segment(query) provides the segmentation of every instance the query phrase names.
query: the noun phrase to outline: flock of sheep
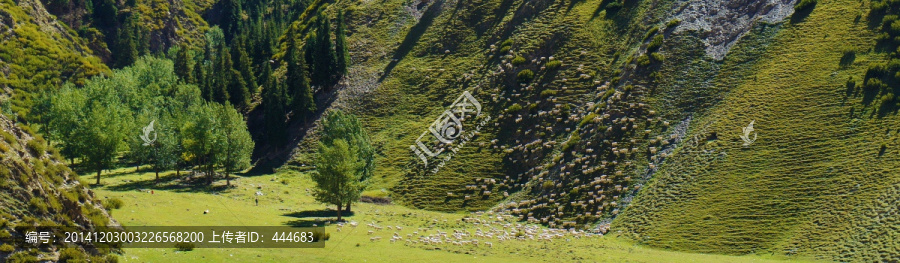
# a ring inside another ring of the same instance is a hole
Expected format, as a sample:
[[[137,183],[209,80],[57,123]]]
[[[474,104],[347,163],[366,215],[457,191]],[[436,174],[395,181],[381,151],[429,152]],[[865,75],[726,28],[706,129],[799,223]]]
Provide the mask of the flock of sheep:
[[[480,247],[493,248],[495,244],[506,242],[531,240],[542,241],[549,241],[555,239],[561,239],[580,238],[594,236],[602,236],[602,234],[587,233],[583,230],[543,228],[535,224],[525,224],[517,223],[517,218],[504,212],[476,212],[474,217],[466,217],[456,220],[459,228],[443,229],[434,226],[442,221],[432,218],[431,227],[423,227],[415,228],[399,226],[381,226],[373,222],[364,225],[371,242],[377,242],[383,239],[381,235],[385,234],[390,235],[389,243],[403,242],[405,246],[415,246],[433,248],[446,245]],[[349,222],[336,224],[336,231],[340,232],[344,226],[354,228],[359,227],[359,222]],[[445,218],[442,223],[447,223]]]

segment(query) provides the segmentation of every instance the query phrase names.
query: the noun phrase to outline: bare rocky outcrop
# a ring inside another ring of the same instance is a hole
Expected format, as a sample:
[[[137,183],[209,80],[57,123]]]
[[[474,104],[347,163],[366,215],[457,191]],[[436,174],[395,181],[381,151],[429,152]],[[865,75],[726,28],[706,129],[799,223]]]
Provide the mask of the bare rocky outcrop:
[[[674,18],[680,20],[681,24],[676,28],[675,32],[691,30],[701,31],[703,37],[703,41],[706,46],[706,54],[717,60],[723,59],[733,45],[754,26],[759,22],[777,23],[792,15],[794,11],[793,6],[796,0],[686,0],[675,13]]]

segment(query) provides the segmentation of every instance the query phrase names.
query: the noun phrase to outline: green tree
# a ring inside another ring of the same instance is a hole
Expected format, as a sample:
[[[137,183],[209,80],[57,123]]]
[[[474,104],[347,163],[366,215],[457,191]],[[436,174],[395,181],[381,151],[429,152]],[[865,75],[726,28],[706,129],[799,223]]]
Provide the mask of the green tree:
[[[328,113],[324,118],[322,132],[322,136],[319,141],[325,145],[334,145],[334,141],[341,140],[350,145],[350,158],[355,158],[354,162],[359,164],[353,172],[356,189],[350,197],[351,201],[346,203],[346,211],[351,211],[351,202],[358,199],[360,194],[368,186],[367,181],[372,175],[374,171],[374,149],[372,146],[368,135],[362,124],[356,116],[339,110],[335,110]]]
[[[176,175],[180,175],[180,169],[182,164],[186,159],[189,154],[184,145],[184,140],[186,135],[183,124],[192,118],[193,114],[188,111],[195,107],[198,107],[204,103],[200,90],[195,85],[179,85],[174,94],[167,103],[169,106],[176,126],[174,130],[174,138],[176,139],[175,156],[177,157],[173,166],[176,170]]]
[[[82,142],[77,135],[78,129],[86,107],[87,99],[84,91],[71,85],[66,85],[59,91],[50,96],[51,107],[46,116],[49,130],[48,134],[51,139],[57,141],[62,154],[70,159],[70,163],[74,163],[74,159],[82,157],[81,146],[82,148]]]
[[[333,140],[333,145],[327,145],[320,143],[316,160],[316,172],[312,173],[311,178],[316,184],[316,190],[312,193],[316,200],[323,203],[334,205],[337,207],[337,220],[341,221],[341,209],[343,204],[351,202],[358,197],[358,182],[353,174],[358,170],[361,165],[352,155],[351,149],[347,142],[341,139]]]
[[[240,29],[242,19],[242,15],[241,0],[225,0],[221,2],[223,7],[222,14],[223,12],[221,23],[224,34],[226,40],[231,41],[235,35]]]
[[[270,63],[266,62],[262,68],[261,78],[266,78],[263,84],[262,105],[264,108],[265,120],[268,140],[273,143],[280,144],[284,138],[285,120],[285,109],[288,103],[284,89],[284,85],[281,84],[273,74]]]
[[[286,39],[287,43],[287,48],[285,52],[284,59],[287,64],[286,81],[287,89],[291,94],[292,98],[292,107],[294,110],[294,115],[299,117],[304,120],[312,113],[315,112],[316,108],[313,95],[306,72],[306,64],[299,48],[294,31],[297,29],[291,28],[288,32]]]
[[[344,12],[339,10],[338,14],[336,23],[337,23],[335,35],[335,65],[336,71],[335,73],[341,76],[345,75],[347,73],[348,67],[350,61],[346,41],[346,33],[344,17]]]
[[[175,58],[174,72],[180,79],[186,83],[195,83],[192,66],[192,60],[188,45],[183,45],[178,48],[179,49]]]
[[[230,186],[230,173],[250,167],[250,158],[255,144],[252,140],[242,115],[236,111],[233,107],[227,105],[219,108],[218,118],[220,122],[220,131],[222,152],[218,157],[218,162],[225,171],[226,185]]]
[[[228,75],[228,94],[229,102],[236,107],[242,108],[246,108],[250,103],[250,94],[248,90],[248,85],[239,70],[231,69],[226,71]]]
[[[94,22],[96,22],[98,26],[106,28],[115,28],[117,24],[117,19],[118,11],[115,0],[95,0],[93,8]]]
[[[121,29],[118,30],[119,34],[117,40],[114,50],[115,65],[120,68],[128,66],[134,63],[139,56],[138,47],[136,43],[135,43],[138,32],[138,20],[136,15],[128,14]]]
[[[189,110],[191,117],[186,120],[182,129],[184,135],[182,144],[185,148],[186,154],[186,159],[199,167],[206,175],[208,184],[211,184],[215,173],[215,163],[221,150],[218,133],[220,129],[215,107],[216,103],[208,102],[192,106]]]
[[[146,125],[142,127],[136,127],[131,132],[129,138],[131,151],[129,153],[132,159],[141,163],[148,163],[152,166],[155,173],[155,180],[158,184],[160,171],[167,170],[175,167],[180,156],[180,146],[177,128],[177,118],[164,112],[162,115],[150,113],[137,118],[136,123]],[[153,131],[144,135],[143,128],[149,126],[151,122]],[[150,142],[145,141],[141,136],[147,136]]]
[[[306,44],[307,48],[306,58],[310,64],[310,70],[312,77],[312,85],[315,86],[325,87],[329,85],[335,72],[335,55],[332,46],[330,28],[330,23],[326,16],[319,15],[315,24],[316,29],[314,34],[310,34]]]
[[[229,55],[228,48],[224,45],[219,45],[218,48],[216,59],[215,67],[211,76],[214,80],[215,84],[211,87],[213,92],[212,97],[214,102],[224,103],[230,101],[230,96],[229,89],[234,78],[232,71],[233,66],[232,61]]]
[[[232,76],[232,80],[229,84],[229,91],[232,104],[239,108],[244,108],[248,106],[250,102],[251,90],[256,90],[258,87],[256,83],[256,79],[251,65],[251,61],[243,45],[237,44],[240,43],[243,38],[239,38],[234,41],[235,45],[231,50],[231,55],[234,62],[234,69],[237,74]]]
[[[206,45],[204,49],[204,58],[203,62],[204,68],[202,74],[204,78],[202,82],[201,89],[204,98],[210,101],[215,101],[222,102],[227,101],[227,83],[224,82],[228,75],[224,69],[226,62],[221,58],[227,56],[225,44],[224,35],[222,31],[217,25],[208,30],[205,35],[206,41]],[[230,64],[230,60],[227,62]]]
[[[111,168],[114,164],[119,151],[127,148],[126,139],[129,133],[132,121],[127,105],[123,105],[116,93],[117,83],[110,79],[98,79],[88,83],[87,92],[85,108],[83,117],[79,119],[76,125],[74,137],[68,139],[80,141],[79,147],[85,166],[97,173],[96,184],[100,185],[100,177],[102,170]]]

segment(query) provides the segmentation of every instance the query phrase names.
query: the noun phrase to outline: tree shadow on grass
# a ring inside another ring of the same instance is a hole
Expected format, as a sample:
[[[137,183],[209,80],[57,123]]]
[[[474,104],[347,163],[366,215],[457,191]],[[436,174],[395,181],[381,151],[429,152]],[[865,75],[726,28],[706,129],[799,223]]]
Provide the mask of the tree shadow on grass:
[[[337,214],[335,210],[325,209],[321,210],[314,210],[295,212],[287,213],[282,216],[298,218],[298,219],[285,222],[284,224],[293,227],[313,227],[313,225],[320,226],[324,225],[324,222],[336,222]],[[354,215],[354,212],[341,212],[343,222],[346,218]]]
[[[393,69],[414,47],[432,24],[434,20],[440,13],[445,0],[438,0],[428,7],[417,24],[411,28],[402,42],[397,48],[391,62],[386,66],[382,75],[378,81],[381,82],[388,76]]]
[[[298,218],[321,217],[337,217],[337,211],[329,209],[324,209],[322,210],[313,210],[294,212],[289,213],[282,215],[285,216]],[[353,216],[355,213],[352,211],[349,212],[343,211],[341,212],[342,217],[349,216]]]
[[[133,191],[162,190],[176,192],[209,193],[214,193],[221,192],[229,188],[225,185],[207,185],[207,178],[200,176],[193,176],[189,174],[183,173],[180,176],[173,172],[163,175],[162,172],[159,181],[155,180],[155,176],[150,177],[146,180],[131,181],[115,185],[104,186],[107,189],[113,191]],[[217,177],[215,182],[224,179]],[[231,174],[233,179],[239,178]]]

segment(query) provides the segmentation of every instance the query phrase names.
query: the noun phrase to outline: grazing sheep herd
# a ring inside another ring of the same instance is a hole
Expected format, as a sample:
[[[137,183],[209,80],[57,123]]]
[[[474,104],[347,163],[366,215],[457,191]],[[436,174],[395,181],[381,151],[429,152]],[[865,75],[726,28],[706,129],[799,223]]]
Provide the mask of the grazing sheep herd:
[[[423,222],[426,227],[413,228],[409,226],[391,225],[380,225],[374,221],[364,225],[370,242],[379,242],[383,239],[381,234],[391,236],[387,241],[392,244],[401,242],[406,246],[417,247],[427,249],[437,249],[453,247],[471,248],[480,247],[488,249],[493,249],[495,245],[500,245],[506,242],[516,242],[533,241],[544,242],[556,239],[567,240],[574,238],[601,237],[603,233],[590,233],[583,230],[551,228],[546,228],[539,225],[518,222],[516,217],[505,212],[487,211],[489,212],[476,212],[469,216],[448,222],[448,220],[430,219]],[[336,228],[339,233],[342,228],[347,226],[355,228],[360,223],[352,222],[336,224]]]
[[[507,204],[505,209],[522,221],[558,228],[580,227],[605,218],[615,217],[658,166],[663,159],[670,157],[672,145],[682,139],[669,128],[671,124],[659,113],[641,100],[647,91],[646,87],[615,78],[608,81],[596,79],[591,65],[567,62],[583,61],[595,55],[585,49],[566,57],[532,57],[519,64],[509,63],[515,58],[529,56],[518,53],[514,44],[491,45],[487,53],[499,62],[493,71],[490,85],[478,86],[500,86],[522,69],[530,68],[548,78],[540,82],[521,83],[514,90],[488,89],[493,102],[508,106],[510,102],[529,107],[510,107],[494,119],[494,126],[512,130],[514,140],[493,139],[480,144],[504,153],[507,161],[530,169],[501,178],[476,178],[459,189],[447,192],[446,200],[460,199],[464,204],[473,200],[492,199],[501,194],[504,199],[517,192],[525,191],[532,194],[531,199]],[[572,97],[593,96],[593,100],[583,104],[573,103]],[[551,62],[561,69],[552,74],[544,65]],[[559,135],[573,139],[557,142]]]

